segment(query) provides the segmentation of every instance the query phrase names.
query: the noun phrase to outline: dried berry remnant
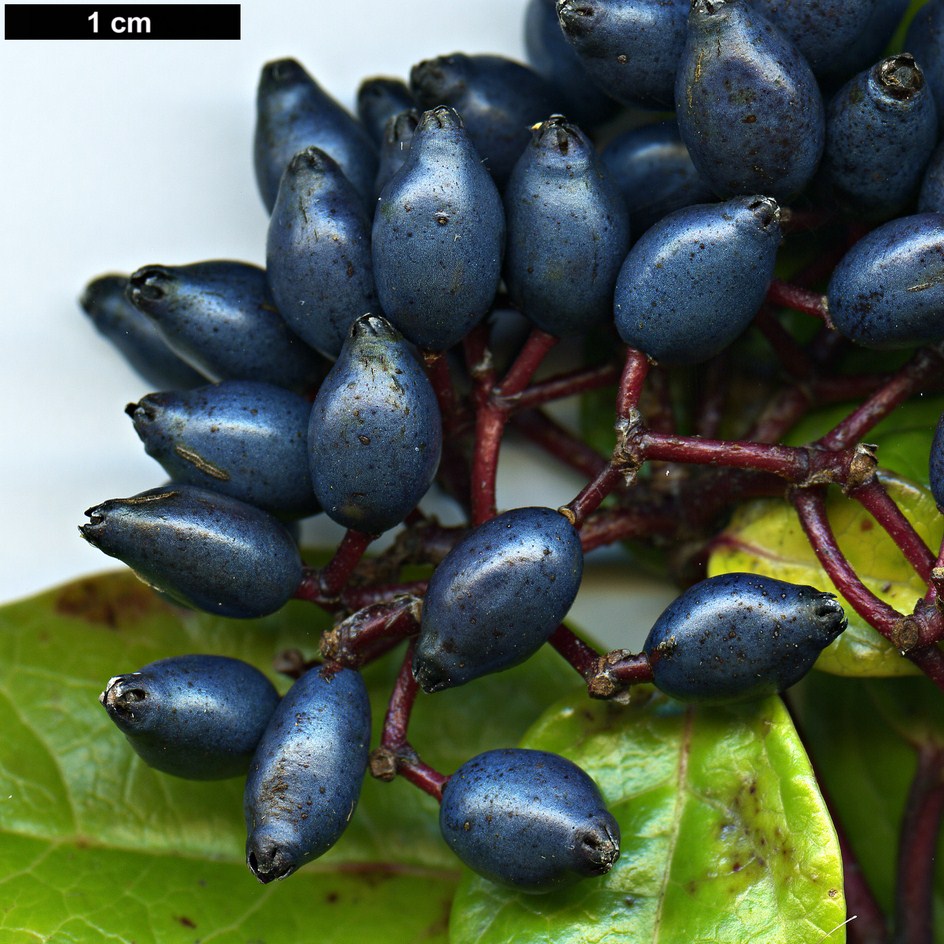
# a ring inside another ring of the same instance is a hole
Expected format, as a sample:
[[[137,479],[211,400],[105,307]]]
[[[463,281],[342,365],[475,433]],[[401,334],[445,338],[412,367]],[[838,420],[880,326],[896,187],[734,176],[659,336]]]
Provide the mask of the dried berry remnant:
[[[298,517],[314,514],[318,509],[311,486],[308,467],[307,432],[311,407],[306,398],[280,387],[256,381],[226,381],[188,391],[152,393],[125,408],[148,454],[157,460],[174,481],[204,487],[230,496],[276,514]]]
[[[145,582],[182,603],[223,617],[250,618],[271,614],[292,598],[301,581],[302,567],[296,543],[284,525],[268,513],[233,498],[194,486],[180,484],[145,491],[131,498],[110,500],[85,512],[91,521],[79,528],[83,537],[100,550],[125,562]]]
[[[369,315],[355,320],[345,346],[314,401],[309,426],[309,460],[315,495],[327,515],[346,527],[370,534],[379,534],[400,523],[429,489],[437,471],[442,445],[442,423],[435,394],[422,368],[399,332],[380,316]]]
[[[718,703],[763,697],[789,688],[809,671],[821,651],[846,629],[845,613],[833,594],[750,573],[731,573],[703,580],[686,591],[663,612],[650,631],[643,648],[650,661],[655,685],[671,696],[687,702]]]
[[[620,856],[620,829],[592,779],[579,766],[554,753],[521,749],[490,750],[471,759],[452,775],[444,788],[439,825],[444,839],[466,865],[489,880],[531,893],[547,892],[589,877],[605,875]]]
[[[661,362],[669,365],[701,363],[719,353],[747,328],[761,304],[772,277],[781,235],[779,206],[768,196],[738,197],[723,203],[691,206],[672,213],[650,228],[629,252],[618,275],[614,297],[616,328],[624,342]]]
[[[247,865],[262,884],[287,877],[304,864],[323,854],[337,842],[354,813],[367,765],[370,737],[370,707],[366,689],[360,674],[350,669],[311,669],[294,684],[276,709],[253,757],[243,799],[247,831]]]
[[[147,665],[136,672],[111,678],[99,699],[107,713],[145,763],[158,770],[186,779],[201,780],[223,779],[245,774],[257,745],[280,699],[272,683],[254,667],[237,659],[212,655],[188,655],[164,659]]]
[[[568,612],[579,589],[584,564],[580,538],[570,521],[551,508],[518,508],[500,515],[469,532],[437,567],[428,587],[413,664],[413,675],[425,691],[432,692],[460,685],[480,676],[508,668],[525,660],[541,646]]]

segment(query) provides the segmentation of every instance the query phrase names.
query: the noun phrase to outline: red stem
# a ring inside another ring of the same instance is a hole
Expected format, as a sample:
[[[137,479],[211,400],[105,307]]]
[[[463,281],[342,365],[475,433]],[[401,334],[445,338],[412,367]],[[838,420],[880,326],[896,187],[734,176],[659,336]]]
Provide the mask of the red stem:
[[[818,441],[818,445],[831,450],[847,448],[860,440],[876,425],[940,371],[942,358],[940,352],[933,348],[926,348],[917,352],[907,364],[889,378],[887,382],[832,430]]]
[[[695,425],[696,433],[699,437],[710,438],[716,437],[721,426],[728,394],[728,377],[730,369],[730,360],[726,353],[709,361],[705,368],[704,393],[699,399]]]
[[[369,544],[374,540],[374,536],[348,528],[332,559],[322,570],[320,576],[320,587],[322,595],[329,599],[338,595],[349,579],[352,573],[362,558]]]
[[[652,400],[647,399],[645,410],[647,426],[655,432],[668,435],[675,432],[676,426],[672,395],[667,372],[663,369],[656,368],[650,371],[649,378],[649,390],[652,395]]]
[[[597,367],[581,369],[565,373],[531,385],[520,393],[508,407],[516,412],[611,385],[618,380],[619,372],[612,364],[606,364]]]
[[[388,602],[397,596],[412,595],[420,597],[424,596],[428,585],[428,581],[413,581],[411,582],[390,584],[366,587],[355,587],[346,589],[341,595],[341,602],[345,610],[353,612],[374,604]]]
[[[495,516],[497,512],[496,501],[496,480],[500,444],[508,415],[502,410],[496,408],[489,400],[480,405],[476,415],[475,449],[472,467],[471,496],[472,525],[478,525]]]
[[[793,378],[804,379],[809,376],[812,366],[809,358],[804,350],[773,314],[766,304],[760,310],[755,318],[754,323],[766,339],[784,368]]]
[[[798,490],[792,498],[811,546],[824,569],[841,594],[859,615],[899,649],[904,649],[903,638],[912,622],[869,591],[863,584],[839,548],[827,516],[822,488]],[[935,644],[909,650],[905,654],[938,687],[944,691],[944,654]]]
[[[826,513],[824,490],[820,488],[796,490],[792,500],[810,544],[825,571],[841,594],[859,615],[892,642],[903,616],[875,595],[864,586],[838,546]]]
[[[616,409],[617,419],[629,419],[634,410],[638,409],[638,405],[644,383],[650,368],[650,362],[647,356],[640,351],[627,347],[624,367],[620,379],[616,403]]]
[[[600,656],[598,652],[578,637],[569,629],[561,623],[554,631],[547,641],[585,680],[591,678],[597,671]]]
[[[421,761],[409,743],[406,736],[410,718],[419,687],[412,674],[412,663],[415,644],[411,640],[404,657],[389,701],[381,738],[381,750],[394,758],[397,773],[433,797],[440,803],[442,799],[442,789],[449,778]]]
[[[901,827],[898,856],[898,876],[896,894],[895,944],[934,944],[933,910],[935,857],[944,806],[944,749],[928,743],[918,751],[918,765],[910,790]]]
[[[511,398],[521,393],[527,386],[546,356],[559,343],[559,338],[534,327],[529,335],[519,353],[496,392],[498,397]]]
[[[423,357],[429,379],[437,400],[442,418],[443,430],[447,437],[453,435],[462,424],[462,417],[450,371],[447,357],[444,352],[424,352]]]
[[[670,510],[661,512],[656,509],[609,509],[595,514],[586,519],[580,528],[582,546],[585,554],[600,547],[612,544],[622,540],[643,538],[658,535],[673,534],[679,525],[678,517]]]
[[[648,431],[643,431],[638,438],[638,448],[642,459],[704,465],[718,465],[771,473],[795,482],[800,482],[810,474],[810,455],[807,449],[746,441],[709,440]]]
[[[535,327],[531,332],[498,388],[485,390],[485,377],[480,381],[479,396],[476,413],[475,449],[472,466],[472,490],[471,497],[472,525],[479,525],[496,515],[496,478],[501,440],[509,415],[508,404],[525,389],[546,355],[559,342],[557,338]]]
[[[389,700],[381,737],[381,746],[395,751],[407,741],[407,730],[412,709],[420,687],[412,674],[412,664],[415,647],[415,643],[411,641],[406,651],[393,689]]]
[[[767,291],[766,300],[771,304],[787,307],[820,319],[828,323],[829,316],[826,296],[795,285],[775,279],[770,283]]]
[[[326,659],[350,667],[360,667],[381,656],[418,630],[420,600],[413,596],[405,596],[383,603],[371,605],[356,612],[324,634],[321,644],[321,654]]]
[[[570,512],[573,518],[572,522],[577,529],[582,526],[588,515],[597,509],[606,497],[622,484],[623,474],[619,469],[612,465],[607,465],[566,507]]]

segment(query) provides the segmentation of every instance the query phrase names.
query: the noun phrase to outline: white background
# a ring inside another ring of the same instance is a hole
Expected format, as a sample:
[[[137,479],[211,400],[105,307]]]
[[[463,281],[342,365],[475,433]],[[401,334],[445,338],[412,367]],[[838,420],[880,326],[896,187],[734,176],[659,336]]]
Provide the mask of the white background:
[[[115,564],[78,537],[85,508],[110,498],[127,496],[163,482],[164,472],[145,454],[122,407],[151,391],[94,330],[75,302],[86,280],[107,271],[129,272],[150,263],[180,264],[212,258],[235,258],[263,264],[267,218],[254,183],[251,156],[256,81],[265,60],[296,56],[331,94],[352,109],[360,79],[378,74],[406,77],[415,61],[450,52],[492,52],[523,59],[523,0],[349,0],[345,3],[244,0],[241,41],[142,41],[4,42],[0,57],[3,208],[0,373],[0,486],[4,504],[0,527],[0,601],[10,600],[80,575],[108,569]],[[542,481],[505,462],[500,480],[499,505],[563,504],[582,484],[572,479]],[[604,622],[625,618],[625,592],[633,578],[621,572]],[[647,627],[665,599],[664,593],[634,615],[637,631]]]

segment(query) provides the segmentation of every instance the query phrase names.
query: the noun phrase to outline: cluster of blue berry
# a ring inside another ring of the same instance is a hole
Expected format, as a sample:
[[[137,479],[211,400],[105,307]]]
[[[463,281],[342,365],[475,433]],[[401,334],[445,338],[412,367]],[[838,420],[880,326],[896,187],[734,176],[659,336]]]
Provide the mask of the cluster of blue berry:
[[[401,773],[441,800],[442,835],[463,861],[486,877],[534,892],[608,871],[619,857],[619,829],[592,779],[562,756],[512,749],[483,753],[447,777],[422,764],[405,735],[411,700],[517,665],[549,641],[585,675],[591,695],[609,698],[643,681],[680,700],[712,703],[774,694],[794,684],[847,625],[834,595],[752,574],[730,574],[696,582],[657,619],[641,652],[598,655],[561,625],[580,588],[585,550],[631,536],[678,536],[658,512],[667,496],[637,480],[648,460],[737,467],[744,474],[723,499],[768,493],[775,476],[801,491],[835,481],[853,490],[874,482],[874,456],[837,435],[830,448],[789,449],[776,443],[787,427],[738,441],[676,435],[643,420],[642,387],[657,368],[698,366],[727,350],[762,313],[766,333],[786,360],[803,349],[764,307],[778,301],[825,320],[822,367],[848,341],[875,348],[902,348],[944,341],[944,149],[938,149],[937,101],[944,105],[944,2],[934,1],[915,18],[905,51],[876,62],[904,9],[899,0],[820,0],[805,4],[752,0],[530,0],[526,30],[533,69],[497,57],[451,55],[416,65],[408,82],[369,79],[360,89],[357,120],[327,96],[296,61],[266,64],[259,85],[255,162],[259,187],[270,214],[266,270],[229,260],[147,268],[90,282],[83,307],[147,380],[162,389],[127,407],[135,429],[172,484],[91,508],[82,536],[178,603],[236,619],[267,615],[295,597],[311,600],[340,617],[322,644],[323,662],[302,665],[283,699],[257,670],[236,660],[204,655],[163,660],[109,681],[101,702],[145,762],[176,776],[205,779],[246,774],[247,864],[262,882],[284,877],[335,844],[353,813],[367,768],[382,780]],[[494,471],[503,429],[516,413],[617,380],[617,449],[599,465],[545,417],[530,431],[591,472],[588,488],[563,509],[528,507],[495,514]],[[879,225],[842,254],[823,295],[772,278],[785,233],[843,223],[843,213]],[[622,373],[605,363],[531,383],[555,341],[590,333],[628,351]],[[358,668],[409,639],[380,745],[372,754],[369,702]],[[429,581],[355,580],[372,538],[405,522],[407,535],[386,562],[433,567]],[[349,529],[331,562],[320,570],[303,564],[291,523],[319,512]],[[487,316],[509,305],[530,321],[533,330],[501,381],[496,379]],[[443,529],[416,509],[436,478],[468,510],[469,528]],[[675,108],[677,118],[613,133],[614,123],[639,107]],[[852,428],[863,432],[902,399],[855,384],[878,398]],[[637,488],[649,504],[623,502]]]

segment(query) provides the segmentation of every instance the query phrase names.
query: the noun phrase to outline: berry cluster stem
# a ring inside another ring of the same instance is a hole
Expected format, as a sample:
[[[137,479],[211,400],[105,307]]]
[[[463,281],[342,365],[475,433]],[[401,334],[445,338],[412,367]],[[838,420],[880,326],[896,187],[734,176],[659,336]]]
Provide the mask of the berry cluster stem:
[[[494,387],[494,373],[490,370],[479,378],[479,393],[476,411],[475,450],[472,467],[472,523],[477,526],[496,515],[496,481],[498,458],[503,433],[516,397],[523,392],[546,356],[560,339],[535,327],[531,332],[500,385]]]
[[[935,858],[944,807],[944,749],[934,745],[925,745],[918,751],[918,765],[910,790],[901,827],[898,855],[898,869],[894,944],[931,944],[934,939],[933,911]]]
[[[382,733],[380,747],[371,754],[370,767],[372,775],[379,779],[390,780],[399,775],[440,802],[442,801],[442,791],[449,778],[423,762],[407,739],[407,730],[419,687],[413,676],[412,664],[415,645],[412,640],[406,650],[389,702]]]

